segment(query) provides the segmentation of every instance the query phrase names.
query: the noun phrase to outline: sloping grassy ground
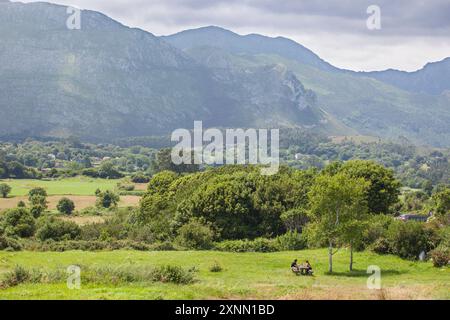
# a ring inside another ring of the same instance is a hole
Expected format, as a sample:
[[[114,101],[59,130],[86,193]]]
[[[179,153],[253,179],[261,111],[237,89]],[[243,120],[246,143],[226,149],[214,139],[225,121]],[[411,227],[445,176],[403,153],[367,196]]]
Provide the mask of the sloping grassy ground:
[[[198,268],[197,282],[187,285],[181,285],[162,283],[121,283],[102,285],[83,282],[83,269],[81,269],[81,289],[68,289],[66,283],[40,284],[22,284],[15,287],[0,290],[0,299],[450,299],[450,268],[435,269],[430,262],[411,262],[392,256],[380,256],[369,252],[355,253],[355,272],[348,272],[348,253],[345,249],[336,254],[334,264],[336,274],[328,275],[326,250],[307,250],[297,252],[264,253],[253,253],[193,252],[149,252],[127,251],[101,252],[84,252],[76,251],[60,253],[50,252],[0,252],[0,276],[17,265],[45,270],[66,268],[70,265],[77,265],[97,267],[129,267],[147,268],[160,265],[172,265]],[[302,261],[308,258],[315,270],[315,277],[295,276],[288,267],[295,257]],[[368,276],[366,272],[368,265],[376,265],[381,268],[382,290],[369,290],[366,285]],[[209,271],[210,266],[217,262],[224,268],[221,272],[214,273]]]

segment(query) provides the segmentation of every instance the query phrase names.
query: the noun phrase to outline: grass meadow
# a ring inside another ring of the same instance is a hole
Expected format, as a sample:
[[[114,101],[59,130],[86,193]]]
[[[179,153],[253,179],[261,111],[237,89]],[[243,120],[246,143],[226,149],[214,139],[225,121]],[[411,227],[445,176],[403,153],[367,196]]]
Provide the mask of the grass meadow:
[[[0,183],[6,183],[12,187],[12,190],[9,196],[11,197],[20,196],[26,196],[31,188],[41,187],[47,190],[48,195],[71,195],[86,196],[95,194],[96,189],[105,190],[115,188],[119,180],[97,179],[79,176],[79,177],[50,180],[8,179],[0,180]]]
[[[48,192],[48,206],[50,210],[55,210],[58,202],[63,197],[69,197],[75,204],[76,210],[81,210],[95,205],[96,200],[95,193],[96,189],[105,190],[114,190],[120,180],[97,179],[79,176],[81,177],[50,180],[30,180],[6,179],[0,180],[0,183],[6,183],[11,186],[12,190],[7,198],[0,198],[0,210],[10,209],[16,207],[19,201],[27,202],[28,194],[29,190],[36,187],[43,187]],[[135,206],[139,203],[140,197],[131,195],[127,196],[121,196],[120,207]],[[136,190],[140,191],[145,190],[146,184],[135,184]]]
[[[65,281],[46,283],[26,283],[5,289],[0,289],[0,299],[296,299],[300,300],[323,299],[450,299],[450,268],[434,268],[430,262],[410,262],[391,255],[382,256],[367,252],[355,253],[355,271],[349,273],[348,266],[349,251],[341,250],[335,255],[334,268],[335,273],[331,275],[327,274],[327,253],[325,249],[292,252],[266,253],[229,253],[209,251],[140,252],[136,251],[86,252],[77,251],[65,252],[0,252],[0,277],[18,265],[38,270],[65,270],[70,265],[81,265],[81,289],[69,289]],[[163,265],[170,265],[196,269],[195,283],[185,285],[157,282],[135,281],[112,281],[105,283],[83,281],[83,268],[98,267],[142,270]],[[314,267],[315,277],[295,276],[288,266],[295,257],[301,261],[308,259]],[[367,266],[375,265],[381,267],[381,290],[367,289]],[[219,272],[211,272],[210,267],[218,263],[223,269]]]

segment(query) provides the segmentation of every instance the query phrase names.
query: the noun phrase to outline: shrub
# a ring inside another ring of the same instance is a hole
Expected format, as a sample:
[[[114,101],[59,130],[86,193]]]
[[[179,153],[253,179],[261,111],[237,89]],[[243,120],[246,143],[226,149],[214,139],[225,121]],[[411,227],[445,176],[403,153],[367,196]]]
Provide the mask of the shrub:
[[[134,183],[148,183],[150,180],[150,178],[141,173],[137,173],[131,177],[131,181]]]
[[[31,206],[30,210],[34,218],[37,218],[41,216],[44,211],[48,208],[48,203],[46,199],[46,192],[44,189],[40,188],[36,188],[32,190],[31,189],[29,199]]]
[[[216,272],[221,272],[223,270],[220,264],[216,261],[209,267],[209,271],[211,272],[218,273]]]
[[[362,243],[363,241],[363,247],[369,247],[377,242],[378,239],[383,238],[385,239],[380,241],[386,241],[387,231],[392,223],[396,221],[392,216],[382,215],[376,215],[371,217],[368,221],[366,231],[364,229]]]
[[[96,207],[88,207],[80,211],[79,212],[80,215],[89,216],[100,216],[104,213],[103,212],[104,209]]]
[[[27,241],[23,243],[23,249],[30,251],[40,251],[45,252],[49,251],[60,252],[76,250],[87,251],[102,251],[127,250],[150,251],[171,251],[175,249],[171,243],[167,242],[158,242],[150,245],[145,243],[128,240],[112,240],[108,241],[90,240],[89,241],[83,240],[71,240],[55,241],[50,239],[43,241]]]
[[[79,226],[73,222],[65,221],[53,217],[49,218],[44,218],[44,220],[39,221],[39,227],[36,233],[36,237],[42,241],[51,239],[56,241],[67,240],[72,240],[77,238],[81,235],[81,230]]]
[[[75,206],[74,202],[70,199],[64,197],[60,199],[57,205],[57,210],[61,213],[69,215],[74,211],[75,207]]]
[[[21,244],[15,239],[13,238],[7,237],[3,235],[0,235],[0,250],[16,251],[20,251],[22,248]]]
[[[152,280],[156,282],[170,283],[181,284],[189,284],[195,282],[194,271],[192,270],[186,270],[178,266],[167,265],[165,266],[161,266],[154,269],[151,273]]]
[[[81,226],[81,232],[80,236],[81,240],[91,241],[93,240],[97,240],[100,238],[102,226],[104,224],[95,223],[91,223],[93,224],[89,224]]]
[[[179,234],[177,238],[177,242],[182,246],[188,249],[211,249],[213,242],[214,233],[210,227],[199,222],[195,220],[191,220],[190,222],[182,226],[178,231]]]
[[[268,239],[264,238],[258,238],[252,241],[248,240],[227,240],[216,244],[216,249],[220,251],[233,252],[273,252],[277,251],[277,247],[273,240]]]
[[[25,202],[21,200],[20,200],[17,205],[18,208],[25,208],[26,206]]]
[[[423,251],[427,252],[430,248],[426,232],[423,224],[418,222],[405,222],[397,221],[391,224],[387,233],[387,240],[389,243],[389,247],[392,253],[406,259],[417,259],[418,255]]]
[[[40,270],[34,269],[30,270],[23,267],[18,264],[12,271],[5,273],[0,282],[0,288],[5,289],[11,287],[16,286],[23,283],[47,283],[61,281],[66,278],[66,273],[62,270],[49,271],[45,272]]]
[[[380,254],[386,254],[390,253],[390,248],[388,240],[385,238],[379,238],[368,248],[374,252]]]
[[[36,187],[36,188],[31,189],[28,194],[29,195],[29,199],[31,202],[31,198],[35,196],[47,197],[48,196],[46,190],[44,188],[40,187]]]
[[[129,238],[135,241],[149,243],[153,243],[156,241],[156,237],[154,231],[152,227],[148,225],[143,225],[145,226],[131,228],[133,229],[129,231]]]
[[[98,193],[97,196],[97,201],[96,203],[97,207],[103,208],[107,208],[116,207],[119,201],[120,201],[120,197],[116,194],[110,190],[106,190],[108,191]]]
[[[7,235],[22,237],[24,238],[33,236],[36,228],[35,224],[35,220],[31,214],[27,209],[23,208],[14,208],[6,211],[3,218],[3,226]]]
[[[257,238],[250,242],[252,250],[252,251],[257,252],[273,252],[277,251],[277,250],[276,246],[272,240],[264,238]]]
[[[433,264],[436,267],[443,267],[448,265],[450,261],[450,251],[448,247],[443,246],[439,246],[439,247],[431,251],[430,254]]]
[[[30,272],[21,266],[17,265],[14,269],[15,270],[5,273],[0,281],[0,288],[4,289],[15,286],[28,281],[31,277],[31,276]]]
[[[152,251],[171,251],[176,250],[174,246],[171,242],[166,241],[164,242],[157,242],[151,245],[150,244],[149,250]]]
[[[46,208],[46,206],[37,205],[33,205],[30,209],[30,212],[33,217],[37,219],[38,218],[45,212]]]
[[[117,189],[121,191],[134,191],[135,189],[135,185],[130,183],[120,182],[117,185]]]
[[[2,183],[0,185],[0,194],[3,198],[7,198],[8,194],[10,193],[12,189],[8,184]]]
[[[292,232],[287,232],[286,234],[279,236],[275,239],[275,245],[279,251],[283,251],[300,250],[305,249],[307,246],[306,240],[302,235],[302,234],[295,231],[294,232],[290,231]]]

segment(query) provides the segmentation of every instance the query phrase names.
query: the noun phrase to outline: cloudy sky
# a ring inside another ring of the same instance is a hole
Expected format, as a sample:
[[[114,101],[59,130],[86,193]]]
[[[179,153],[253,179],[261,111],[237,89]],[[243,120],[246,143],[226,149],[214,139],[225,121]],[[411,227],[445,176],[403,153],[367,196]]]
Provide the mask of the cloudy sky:
[[[212,25],[220,26],[241,34],[256,33],[272,36],[282,36],[290,38],[304,45],[335,66],[355,70],[380,70],[390,68],[411,71],[419,69],[428,62],[437,61],[450,56],[450,0],[279,0],[52,0],[51,2],[99,11],[129,26],[142,28],[156,35],[167,35],[186,29]],[[370,5],[376,5],[380,8],[381,18],[381,30],[369,30],[366,23],[370,15],[366,12]],[[35,0],[24,0],[20,2],[31,2]]]

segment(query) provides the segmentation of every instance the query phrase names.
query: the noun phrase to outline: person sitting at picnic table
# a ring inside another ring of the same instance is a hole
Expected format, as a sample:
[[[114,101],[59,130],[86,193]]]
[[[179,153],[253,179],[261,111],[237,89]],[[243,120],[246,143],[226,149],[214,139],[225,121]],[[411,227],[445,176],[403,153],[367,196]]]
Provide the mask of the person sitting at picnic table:
[[[299,271],[299,267],[297,263],[298,260],[296,259],[291,263],[291,267],[292,271],[297,272]]]
[[[311,275],[313,274],[313,270],[311,265],[307,259],[304,265],[306,269],[307,273],[307,274],[311,274]]]

